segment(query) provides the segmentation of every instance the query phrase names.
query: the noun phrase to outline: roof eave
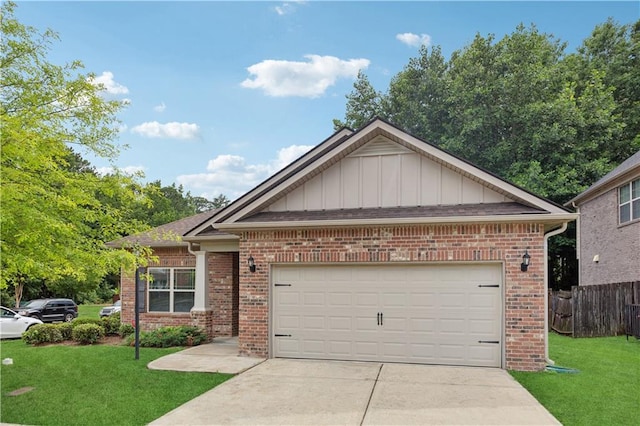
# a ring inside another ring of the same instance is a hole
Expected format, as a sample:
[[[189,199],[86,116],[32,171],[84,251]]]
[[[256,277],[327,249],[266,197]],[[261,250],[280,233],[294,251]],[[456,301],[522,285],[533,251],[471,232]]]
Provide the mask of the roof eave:
[[[521,223],[526,222],[556,224],[570,222],[577,219],[579,215],[575,213],[542,213],[538,214],[525,214],[490,216],[464,216],[405,218],[347,219],[325,220],[293,221],[265,222],[248,222],[220,223],[216,224],[216,228],[230,232],[237,231],[245,231],[255,229],[265,230],[270,229],[295,228],[340,227],[355,227],[389,225],[441,224],[493,223]]]
[[[640,164],[637,164],[623,173],[615,176],[603,182],[600,182],[596,185],[594,185],[581,193],[564,204],[565,207],[572,207],[577,206],[597,197],[602,194],[611,190],[636,177],[640,177]]]

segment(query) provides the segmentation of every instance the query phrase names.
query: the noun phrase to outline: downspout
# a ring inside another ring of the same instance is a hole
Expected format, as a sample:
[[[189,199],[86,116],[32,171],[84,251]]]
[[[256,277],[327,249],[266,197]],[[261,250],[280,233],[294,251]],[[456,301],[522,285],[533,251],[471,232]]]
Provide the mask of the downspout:
[[[190,241],[188,241],[188,247],[187,245],[188,252],[194,256],[196,256],[196,254],[192,249],[192,244],[194,244]]]
[[[544,303],[544,313],[545,353],[545,360],[548,365],[555,365],[554,361],[549,358],[549,346],[548,342],[549,324],[548,317],[549,319],[549,306],[548,293],[549,289],[548,268],[548,239],[553,236],[560,234],[566,231],[568,225],[565,221],[560,228],[549,232],[544,235],[544,251],[545,255],[544,266],[544,286],[545,290]]]

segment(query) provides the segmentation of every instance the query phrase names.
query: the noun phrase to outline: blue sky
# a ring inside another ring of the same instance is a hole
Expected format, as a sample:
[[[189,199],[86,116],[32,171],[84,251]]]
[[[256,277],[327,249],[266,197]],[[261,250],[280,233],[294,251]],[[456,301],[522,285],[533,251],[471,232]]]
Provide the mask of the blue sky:
[[[391,78],[417,55],[420,44],[440,45],[446,58],[472,41],[476,33],[496,35],[497,40],[514,31],[518,23],[532,24],[568,43],[567,51],[573,51],[596,25],[611,17],[620,23],[631,23],[640,17],[639,2],[327,2],[323,1],[257,2],[18,2],[17,19],[42,30],[48,27],[58,32],[62,41],[53,44],[48,59],[57,64],[78,59],[84,62],[86,71],[95,73],[107,89],[106,97],[129,100],[129,105],[119,116],[123,124],[118,143],[129,147],[122,151],[115,165],[125,170],[143,170],[146,181],[161,180],[164,185],[181,184],[194,195],[212,198],[222,192],[233,200],[333,133],[332,119],[344,117],[346,99],[359,69],[363,69],[377,90],[385,91]],[[100,171],[109,165],[106,160],[90,159]]]

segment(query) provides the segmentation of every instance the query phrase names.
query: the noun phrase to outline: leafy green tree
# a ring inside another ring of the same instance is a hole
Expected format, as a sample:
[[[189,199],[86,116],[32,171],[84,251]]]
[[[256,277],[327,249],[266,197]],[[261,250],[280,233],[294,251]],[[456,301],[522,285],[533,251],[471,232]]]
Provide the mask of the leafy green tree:
[[[226,205],[230,204],[231,200],[223,194],[220,194],[212,200],[210,206],[209,210],[212,208],[222,208],[228,206]],[[207,211],[202,209],[198,208],[198,211]],[[202,197],[200,197],[195,197],[195,199],[198,199]]]
[[[445,132],[445,126],[448,121],[447,101],[449,81],[447,77],[448,64],[441,52],[441,48],[437,46],[429,50],[426,46],[422,46],[418,57],[412,58],[404,69],[392,79],[387,96],[382,100],[383,114],[390,120],[411,133],[435,144],[439,144],[444,136]]]
[[[137,224],[122,220],[125,216],[122,211],[102,201],[106,198],[120,198],[124,204],[136,201],[141,195],[131,188],[139,188],[135,181],[118,174],[105,178],[98,176],[81,157],[83,151],[114,160],[119,149],[113,141],[118,133],[116,113],[122,108],[122,102],[105,100],[102,96],[104,87],[95,83],[93,74],[81,75],[82,64],[77,61],[60,66],[49,63],[46,55],[57,35],[50,30],[42,32],[18,22],[14,17],[15,3],[5,2],[1,7],[0,31],[2,36],[0,94],[1,165],[2,169],[0,192],[2,201],[1,230],[1,288],[12,287],[18,305],[26,284],[36,282],[53,283],[68,279],[95,285],[108,270],[119,268],[124,259],[132,260],[125,252],[107,250],[102,242],[138,230]]]
[[[560,203],[572,198],[640,148],[640,20],[632,25],[618,25],[610,20],[596,28],[575,54],[565,54],[566,44],[549,34],[540,33],[534,25],[527,27],[519,25],[514,32],[497,41],[493,35],[483,36],[478,33],[472,42],[445,59],[438,48],[422,48],[418,57],[411,59],[406,67],[393,78],[386,93],[377,92],[362,73],[347,98],[345,122],[357,128],[368,121],[373,112],[418,136],[538,194]],[[552,269],[561,274],[571,274],[575,263],[569,258],[574,252],[571,239],[563,237],[551,245]],[[551,281],[565,285],[573,278],[562,275]]]
[[[616,105],[613,112],[624,124],[620,136],[607,146],[606,156],[611,157],[614,163],[622,162],[640,148],[640,71],[640,19],[631,24],[621,25],[610,19],[604,23],[595,27],[590,36],[584,41],[575,54],[570,55],[565,62],[569,70],[575,77],[578,92],[589,89],[592,74],[597,73],[606,87],[612,89]]]
[[[356,82],[354,84],[354,91],[347,95],[347,110],[345,120],[341,121],[337,119],[333,120],[334,129],[338,130],[344,127],[348,127],[354,129],[360,128],[374,117],[382,114],[383,109],[382,105],[383,97],[381,93],[375,91],[368,78],[365,73],[359,70]]]

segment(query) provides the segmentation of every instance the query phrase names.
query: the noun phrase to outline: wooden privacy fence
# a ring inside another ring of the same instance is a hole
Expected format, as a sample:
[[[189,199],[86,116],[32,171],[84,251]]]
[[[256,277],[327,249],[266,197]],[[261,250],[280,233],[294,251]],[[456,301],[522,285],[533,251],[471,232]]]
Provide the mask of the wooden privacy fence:
[[[640,304],[640,281],[622,283],[582,286],[573,286],[571,292],[561,291],[549,292],[549,320],[550,328],[560,333],[571,334],[575,337],[591,337],[625,335],[625,305]]]

